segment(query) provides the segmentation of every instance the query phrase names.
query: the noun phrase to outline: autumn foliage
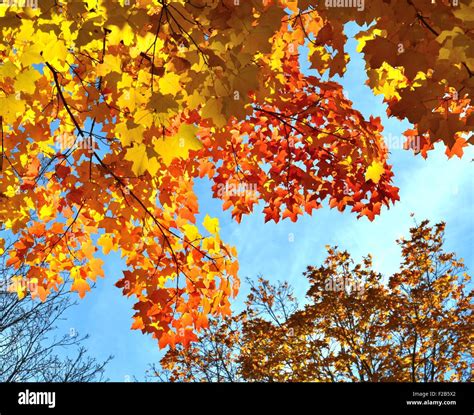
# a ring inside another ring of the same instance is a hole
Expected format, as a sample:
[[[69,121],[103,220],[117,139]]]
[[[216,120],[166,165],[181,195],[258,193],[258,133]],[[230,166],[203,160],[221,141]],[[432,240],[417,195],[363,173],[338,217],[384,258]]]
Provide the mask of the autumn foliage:
[[[34,295],[43,300],[69,277],[73,280],[72,289],[84,297],[94,279],[104,275],[97,251],[119,250],[127,265],[117,284],[125,295],[136,297],[133,328],[155,335],[162,347],[196,340],[196,331],[208,325],[208,316],[230,315],[230,299],[239,289],[237,252],[220,238],[218,220],[205,215],[204,222],[196,220],[201,208],[193,187],[198,179],[208,178],[214,195],[238,222],[261,202],[265,220],[296,219],[327,204],[372,219],[398,198],[379,119],[363,117],[346,97],[334,76],[344,74],[349,57],[345,51],[344,23],[351,22],[373,24],[358,36],[366,61],[370,87],[384,95],[390,115],[413,122],[415,128],[407,132],[407,147],[413,147],[413,136],[420,135],[424,141],[416,151],[425,154],[437,141],[445,141],[448,155],[462,155],[462,148],[473,140],[469,135],[474,123],[471,101],[474,62],[472,20],[469,13],[472,2],[461,0],[456,8],[445,1],[407,1],[402,8],[381,0],[370,1],[365,10],[328,8],[320,1],[227,0],[214,2],[203,0],[60,1],[40,0],[37,8],[0,7],[0,108],[1,146],[0,222],[8,235],[0,246],[18,279],[34,282],[38,288]],[[218,191],[224,186],[244,184],[256,189],[253,195]],[[301,59],[309,59],[312,73],[302,73]]]
[[[462,261],[443,249],[444,222],[430,227],[427,220],[410,230],[410,238],[397,241],[401,249],[402,259],[399,270],[387,279],[373,269],[370,255],[357,264],[346,251],[328,247],[327,259],[318,267],[309,266],[305,273],[309,286],[306,305],[299,307],[287,283],[271,284],[263,278],[253,284],[245,309],[241,314],[212,322],[190,349],[179,347],[169,351],[161,361],[150,373],[151,378],[176,381],[323,381],[327,382],[394,381],[399,382],[472,381],[472,351],[470,339],[474,322],[471,306],[474,292],[469,290],[470,277],[466,272]]]

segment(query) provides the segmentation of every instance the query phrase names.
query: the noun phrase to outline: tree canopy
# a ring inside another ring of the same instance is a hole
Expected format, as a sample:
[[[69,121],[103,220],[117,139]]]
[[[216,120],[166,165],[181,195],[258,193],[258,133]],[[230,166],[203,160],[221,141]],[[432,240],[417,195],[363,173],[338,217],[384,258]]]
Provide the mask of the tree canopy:
[[[358,36],[372,90],[384,95],[389,115],[410,121],[415,127],[407,132],[407,147],[426,155],[436,142],[445,142],[448,156],[461,155],[463,147],[472,143],[472,96],[474,68],[472,2],[412,0],[397,6],[383,0],[368,1],[364,8],[327,7],[323,1],[235,0],[92,0],[80,1],[40,0],[36,7],[0,6],[0,114],[1,142],[0,221],[4,230],[16,238],[11,244],[0,243],[18,277],[36,283],[36,296],[43,300],[64,281],[61,272],[69,273],[73,290],[84,296],[96,278],[104,275],[97,251],[120,250],[128,265],[117,284],[126,296],[136,296],[134,328],[155,335],[162,347],[196,340],[196,331],[208,325],[208,315],[230,315],[229,297],[235,296],[239,288],[237,251],[220,238],[218,220],[207,215],[202,224],[196,222],[200,208],[193,184],[202,177],[211,181],[213,194],[238,222],[261,202],[266,220],[296,219],[327,204],[342,211],[346,208],[370,220],[400,198],[394,186],[380,119],[364,116],[355,109],[335,77],[344,74],[349,57],[345,50],[344,24],[352,21],[370,26]],[[248,185],[254,192],[222,192],[223,187]],[[302,73],[301,59],[309,59],[313,71]]]
[[[386,279],[373,269],[371,255],[367,256],[357,264],[348,252],[329,246],[327,256],[322,266],[308,266],[305,276],[309,284],[305,306],[299,306],[288,283],[271,284],[263,278],[251,283],[251,290],[244,311],[238,315],[214,320],[189,349],[179,346],[169,351],[149,373],[151,379],[178,381],[200,381],[229,382],[240,381],[387,382],[419,382],[472,381],[472,350],[469,339],[472,334],[473,320],[472,303],[474,292],[469,286],[471,277],[467,274],[462,260],[443,248],[445,223],[429,226],[428,220],[410,229],[410,238],[397,240],[402,255],[399,270]]]

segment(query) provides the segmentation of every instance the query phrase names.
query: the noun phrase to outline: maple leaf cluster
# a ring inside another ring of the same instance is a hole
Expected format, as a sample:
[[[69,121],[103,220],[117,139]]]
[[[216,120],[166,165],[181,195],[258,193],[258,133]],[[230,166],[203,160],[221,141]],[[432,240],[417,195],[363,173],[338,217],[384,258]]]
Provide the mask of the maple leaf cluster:
[[[230,315],[230,298],[238,293],[238,264],[235,249],[220,239],[218,221],[209,217],[198,224],[199,205],[193,185],[205,176],[212,184],[213,193],[238,222],[261,201],[266,220],[292,219],[321,207],[324,202],[342,211],[347,208],[371,220],[398,198],[379,119],[365,119],[345,96],[333,77],[344,73],[346,65],[344,23],[376,21],[365,36],[365,52],[372,87],[395,92],[388,98],[390,115],[408,118],[431,143],[442,138],[457,154],[466,143],[452,140],[471,125],[470,106],[472,55],[470,48],[455,46],[464,38],[472,43],[467,1],[454,11],[440,5],[430,8],[428,1],[409,2],[415,21],[406,23],[383,1],[376,1],[363,13],[319,7],[321,2],[256,0],[211,2],[204,0],[66,1],[42,0],[35,9],[13,3],[0,9],[0,114],[1,140],[0,223],[14,241],[1,247],[17,277],[33,282],[38,288],[33,295],[43,299],[68,277],[73,279],[72,287],[82,298],[103,270],[97,251],[120,250],[127,267],[117,284],[125,295],[137,298],[133,327],[155,335],[161,347],[194,341],[196,331],[208,324],[208,315]],[[409,41],[405,48],[417,53],[425,50],[428,42],[439,42],[439,58],[428,56],[415,75],[411,58],[392,61],[378,41],[404,35]],[[420,36],[422,30],[454,24],[453,32],[435,40]],[[414,100],[424,100],[427,93],[443,95],[444,107],[413,105]],[[218,191],[224,187],[252,186],[254,193]],[[315,72],[311,76],[301,72],[301,58],[308,58]],[[447,21],[432,22],[425,15],[441,12]],[[443,94],[457,88],[459,100],[454,103]],[[447,73],[454,67],[459,69],[452,79]],[[308,56],[302,56],[301,47],[307,46]],[[395,83],[391,71],[401,74]],[[375,55],[385,63],[379,67]],[[401,24],[400,34],[393,34]]]

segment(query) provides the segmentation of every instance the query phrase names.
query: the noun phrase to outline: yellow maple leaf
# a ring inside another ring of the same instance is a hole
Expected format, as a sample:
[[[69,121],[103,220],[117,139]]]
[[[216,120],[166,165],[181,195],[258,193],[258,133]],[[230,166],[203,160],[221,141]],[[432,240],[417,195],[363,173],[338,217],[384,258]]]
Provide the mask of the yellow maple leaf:
[[[51,206],[43,205],[39,211],[39,215],[38,215],[41,220],[44,220],[51,216],[52,216],[53,211],[53,207]]]
[[[143,139],[143,133],[145,129],[144,125],[139,125],[134,123],[130,120],[125,122],[117,123],[115,127],[115,132],[124,147],[128,147],[134,142],[141,143]]]
[[[125,159],[133,163],[132,169],[134,173],[138,176],[142,175],[147,170],[148,164],[148,159],[146,151],[146,145],[142,144],[135,144],[134,146],[128,149],[126,154]]]
[[[206,230],[212,234],[216,235],[219,231],[219,222],[218,218],[212,218],[208,215],[206,215],[203,222],[203,225]]]
[[[3,77],[9,77],[14,78],[17,73],[19,70],[15,64],[10,61],[7,61],[0,65],[0,76]]]
[[[378,161],[374,160],[371,164],[367,169],[365,176],[366,181],[371,180],[375,183],[378,183],[381,177],[381,176],[384,172],[384,167],[383,163]]]
[[[104,76],[108,74],[108,73],[115,72],[120,73],[122,72],[121,67],[121,60],[119,56],[110,55],[106,55],[104,58],[104,62],[100,64],[97,65],[97,75],[100,76]]]
[[[182,228],[183,228],[185,236],[190,240],[193,241],[199,236],[199,232],[197,227],[193,225],[188,224],[184,224]]]
[[[132,171],[138,176],[144,174],[147,170],[153,177],[157,173],[160,165],[156,157],[150,156],[148,155],[148,151],[154,152],[151,148],[149,148],[144,144],[135,144],[134,146],[128,149],[125,159],[133,162]]]
[[[175,95],[181,89],[180,82],[180,76],[171,72],[167,72],[164,76],[160,78],[158,82],[159,86],[159,92],[164,95],[168,94]]]
[[[32,67],[17,75],[14,85],[15,91],[21,91],[29,94],[33,94],[36,90],[35,81],[41,78],[41,74],[36,70]]]
[[[0,97],[0,116],[4,116],[3,117],[4,122],[8,123],[12,123],[16,121],[18,115],[25,113],[25,102],[21,98],[18,91],[16,94],[5,97]]]
[[[32,45],[28,45],[24,47],[23,51],[19,57],[19,61],[23,67],[28,67],[33,64],[37,64],[43,61],[43,57],[41,55],[42,50],[42,46],[37,44]]]
[[[198,128],[196,126],[188,124],[182,124],[179,129],[177,134],[171,137],[163,139],[158,139],[154,147],[155,151],[161,156],[162,160],[167,166],[171,163],[173,159],[179,157],[185,159],[188,157],[189,150],[198,150],[202,148],[202,144],[196,136]]]
[[[58,39],[57,35],[52,31],[48,32],[50,33],[39,32],[35,43],[41,47],[41,51],[42,55],[44,61],[49,63],[55,68],[60,70],[64,68],[64,63],[66,60],[68,53],[69,53],[68,48],[65,43],[62,39]]]
[[[103,252],[106,256],[112,249],[116,249],[115,248],[112,236],[108,234],[103,234],[99,237],[98,242],[97,242],[99,246],[102,246],[103,250]]]
[[[110,33],[108,34],[107,41],[112,45],[119,45],[121,41],[127,46],[132,45],[135,36],[135,32],[129,24],[125,22],[121,27],[114,25],[110,26]]]

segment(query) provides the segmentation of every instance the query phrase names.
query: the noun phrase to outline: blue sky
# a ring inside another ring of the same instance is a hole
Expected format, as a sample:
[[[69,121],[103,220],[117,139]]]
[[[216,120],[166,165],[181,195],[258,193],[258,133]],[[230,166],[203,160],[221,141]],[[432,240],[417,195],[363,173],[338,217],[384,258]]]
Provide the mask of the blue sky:
[[[307,265],[319,265],[325,257],[325,245],[336,245],[349,251],[356,260],[372,252],[376,270],[388,276],[397,270],[401,254],[394,240],[406,234],[414,222],[409,213],[414,212],[417,220],[447,221],[446,248],[456,252],[464,261],[470,270],[474,269],[473,213],[474,181],[472,174],[474,151],[469,148],[461,161],[457,158],[447,159],[442,146],[437,147],[426,160],[406,150],[392,149],[390,159],[395,175],[395,185],[400,188],[401,201],[371,222],[348,212],[341,213],[328,207],[315,211],[312,216],[304,216],[295,223],[285,220],[277,224],[265,222],[261,209],[246,217],[238,224],[232,220],[229,211],[223,213],[220,201],[211,198],[210,184],[205,181],[198,183],[196,191],[200,198],[201,213],[218,217],[221,225],[221,237],[228,243],[238,248],[242,288],[234,307],[237,311],[248,291],[244,277],[256,278],[260,274],[273,281],[286,280],[290,282],[299,298],[303,298],[307,288],[306,279],[301,275]],[[85,343],[91,355],[103,360],[110,354],[116,356],[107,368],[106,375],[113,381],[126,381],[135,377],[142,381],[148,364],[159,360],[161,355],[156,340],[137,331],[130,330],[133,300],[125,298],[114,284],[121,276],[124,265],[118,253],[112,253],[105,257],[105,276],[77,307],[71,308],[59,330],[68,332],[72,328],[81,334],[89,333],[90,339]],[[387,119],[381,96],[375,97],[365,83],[366,76],[362,56],[355,51],[356,42],[350,39],[346,48],[352,58],[342,82],[355,106],[367,117],[373,115],[382,117],[385,137],[399,137],[410,125],[395,119]],[[354,32],[355,26],[350,26],[348,35]]]

